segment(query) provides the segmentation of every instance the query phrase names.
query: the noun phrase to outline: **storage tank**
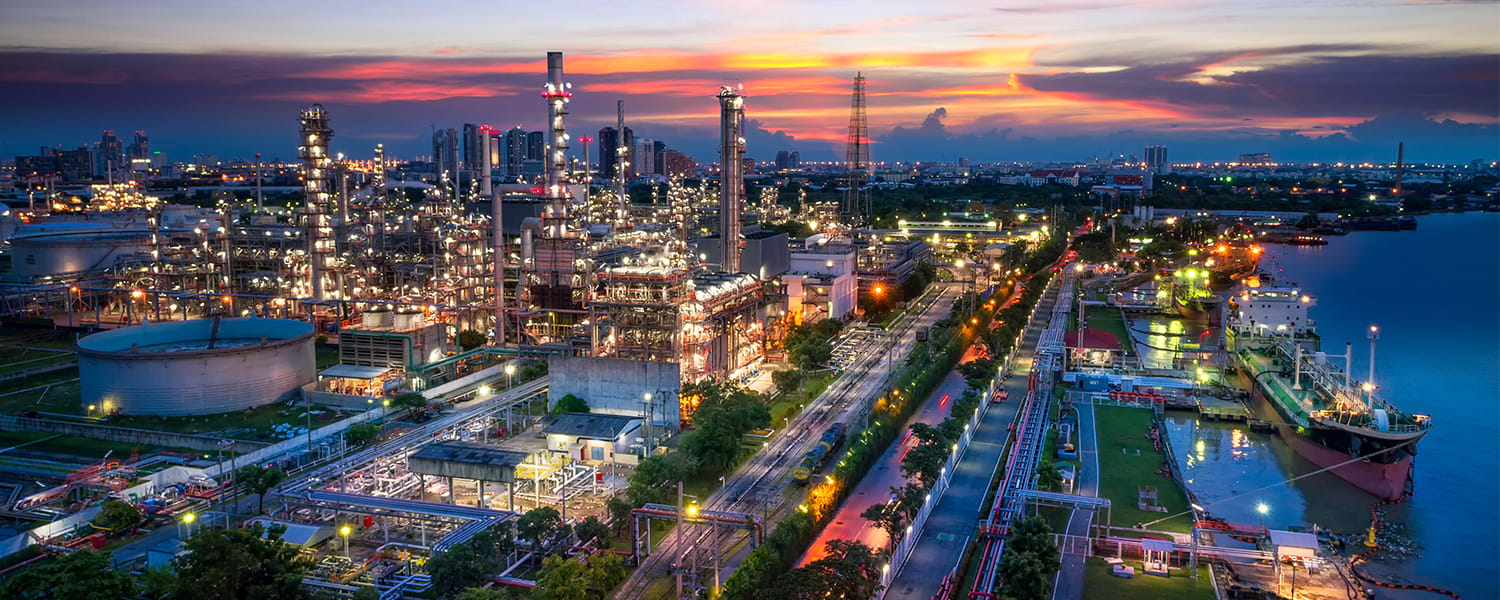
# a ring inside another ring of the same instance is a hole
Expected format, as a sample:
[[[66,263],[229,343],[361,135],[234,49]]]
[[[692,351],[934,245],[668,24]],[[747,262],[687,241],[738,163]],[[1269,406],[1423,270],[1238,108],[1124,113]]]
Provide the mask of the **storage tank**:
[[[408,331],[420,327],[423,323],[423,315],[422,311],[414,309],[403,309],[395,311],[393,329],[397,331]]]
[[[368,328],[389,328],[394,323],[391,309],[383,308],[373,308],[363,312],[362,326]]]
[[[316,380],[313,325],[299,321],[258,318],[230,318],[151,323],[84,336],[77,344],[82,404],[104,412],[137,415],[179,416],[211,414],[243,410],[298,396],[301,386]]]

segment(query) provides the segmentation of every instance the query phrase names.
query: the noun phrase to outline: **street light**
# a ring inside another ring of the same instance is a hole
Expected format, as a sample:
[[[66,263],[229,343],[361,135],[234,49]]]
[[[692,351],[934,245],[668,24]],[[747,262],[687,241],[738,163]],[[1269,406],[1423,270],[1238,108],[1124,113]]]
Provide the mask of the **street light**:
[[[1264,530],[1265,526],[1265,517],[1269,510],[1269,506],[1262,502],[1256,504],[1255,508],[1257,512],[1260,516],[1261,521],[1261,525]]]
[[[511,379],[516,371],[515,365],[513,364],[507,364],[504,370],[506,374],[507,378],[507,391],[512,387]]]
[[[350,559],[349,546],[349,537],[352,533],[352,529],[349,525],[345,525],[340,528],[339,532],[343,536],[344,542],[344,552],[346,559]]]

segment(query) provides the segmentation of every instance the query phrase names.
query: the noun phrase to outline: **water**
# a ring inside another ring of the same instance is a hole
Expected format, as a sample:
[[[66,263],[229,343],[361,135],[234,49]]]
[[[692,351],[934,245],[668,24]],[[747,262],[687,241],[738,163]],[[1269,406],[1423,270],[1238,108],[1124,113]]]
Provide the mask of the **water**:
[[[1497,498],[1500,494],[1500,325],[1500,213],[1470,213],[1421,216],[1418,231],[1352,233],[1321,247],[1268,246],[1263,268],[1297,284],[1319,300],[1311,312],[1328,351],[1338,351],[1345,340],[1355,344],[1354,375],[1366,377],[1369,357],[1365,332],[1370,324],[1380,325],[1375,378],[1384,397],[1407,411],[1433,415],[1435,428],[1420,444],[1415,466],[1415,496],[1404,506],[1386,509],[1394,531],[1416,550],[1411,556],[1372,562],[1371,572],[1455,590],[1466,598],[1500,598]],[[1371,497],[1335,477],[1324,474],[1259,491],[1262,486],[1317,470],[1273,435],[1250,433],[1243,427],[1172,418],[1168,432],[1194,490],[1202,490],[1205,502],[1248,494],[1213,506],[1212,512],[1231,521],[1279,527],[1313,523],[1339,531],[1361,531],[1367,524]],[[1269,509],[1263,518],[1255,507],[1260,503]]]

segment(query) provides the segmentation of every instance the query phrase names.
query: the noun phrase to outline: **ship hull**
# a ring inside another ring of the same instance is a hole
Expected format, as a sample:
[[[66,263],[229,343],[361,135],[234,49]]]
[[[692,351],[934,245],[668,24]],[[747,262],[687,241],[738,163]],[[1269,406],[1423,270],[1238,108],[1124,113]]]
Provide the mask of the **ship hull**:
[[[1347,431],[1330,429],[1308,429],[1300,432],[1293,418],[1285,414],[1269,399],[1258,385],[1249,381],[1242,371],[1240,376],[1242,384],[1249,389],[1259,414],[1277,414],[1275,428],[1279,435],[1300,456],[1381,500],[1396,500],[1406,493],[1412,465],[1412,453],[1405,449],[1393,451],[1385,454],[1399,456],[1394,462],[1384,463],[1369,459],[1348,463],[1354,456],[1350,449],[1354,444],[1363,442],[1362,437]],[[1381,450],[1384,446],[1378,441],[1370,442],[1365,454]]]
[[[1217,311],[1219,304],[1212,301],[1192,300],[1185,300],[1176,297],[1174,304],[1179,314],[1185,318],[1197,320],[1207,320],[1211,322],[1217,322],[1218,318]]]

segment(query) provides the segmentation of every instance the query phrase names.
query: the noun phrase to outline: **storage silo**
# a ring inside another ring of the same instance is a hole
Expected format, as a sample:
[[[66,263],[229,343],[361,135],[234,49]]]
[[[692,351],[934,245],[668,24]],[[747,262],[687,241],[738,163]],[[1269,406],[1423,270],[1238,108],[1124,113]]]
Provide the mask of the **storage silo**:
[[[299,395],[301,386],[316,380],[313,325],[299,321],[261,318],[226,318],[152,323],[99,333],[82,338],[77,345],[82,403],[109,414],[173,416],[214,414],[256,407]]]

